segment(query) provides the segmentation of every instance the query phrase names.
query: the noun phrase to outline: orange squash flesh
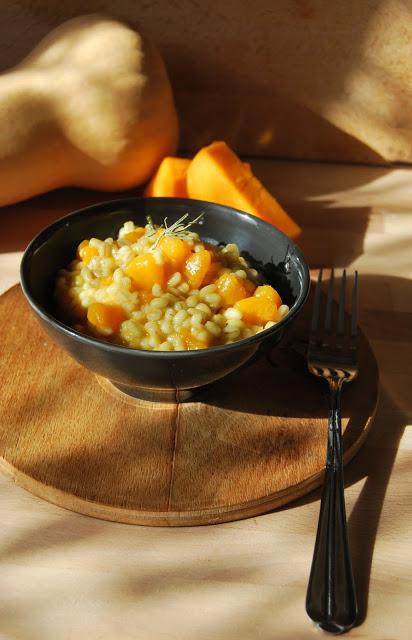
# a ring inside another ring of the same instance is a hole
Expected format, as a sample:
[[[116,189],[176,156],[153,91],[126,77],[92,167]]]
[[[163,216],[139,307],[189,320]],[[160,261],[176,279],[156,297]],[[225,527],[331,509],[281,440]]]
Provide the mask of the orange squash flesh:
[[[205,200],[228,206],[245,211],[270,223],[282,231],[291,238],[295,238],[301,233],[301,229],[283,209],[274,197],[267,191],[259,180],[253,174],[249,165],[242,162],[234,152],[221,140],[201,149],[194,157],[187,170],[187,189],[190,198]]]
[[[271,301],[279,308],[282,304],[282,300],[279,294],[272,286],[268,285],[262,285],[258,286],[254,292],[254,296],[260,298],[265,298]]]
[[[246,280],[243,280],[243,284],[246,290],[248,296],[250,296],[255,293],[256,288],[257,288],[255,283],[248,279],[244,279]]]
[[[180,271],[186,261],[191,253],[191,247],[182,239],[164,236],[166,237],[161,238],[158,245],[168,261],[175,271]]]
[[[202,285],[206,285],[211,284],[215,282],[215,281],[218,277],[219,270],[222,268],[222,264],[216,261],[213,261],[213,257],[210,265],[203,279]]]
[[[205,249],[193,254],[186,260],[184,268],[184,274],[188,282],[193,289],[199,288],[202,284],[211,264],[211,256],[210,251]]]
[[[88,307],[87,318],[90,324],[98,330],[109,331],[114,332],[118,331],[120,325],[127,317],[127,315],[121,307],[113,305],[108,305],[101,303],[93,303]]]
[[[166,280],[166,275],[164,265],[157,263],[154,257],[151,253],[145,253],[137,256],[130,261],[124,270],[127,276],[130,277],[135,288],[139,290],[151,292],[153,285],[158,284],[162,287],[164,287]]]
[[[192,350],[196,350],[206,348],[212,345],[212,341],[206,341],[200,340],[193,335],[190,330],[184,328],[179,331],[179,336],[183,339],[187,349]]]
[[[176,157],[165,157],[161,163],[157,171],[144,190],[144,196],[149,197],[188,197],[186,182],[187,171],[191,161],[188,159]]]
[[[128,233],[124,236],[124,239],[132,244],[136,242],[144,235],[146,231],[145,228],[141,227],[137,227],[132,231]]]
[[[139,301],[141,306],[143,306],[146,304],[150,303],[151,301],[154,297],[151,291],[144,291],[140,290],[139,293]]]
[[[276,321],[278,318],[278,312],[277,307],[270,299],[263,297],[257,297],[254,296],[237,301],[233,306],[242,313],[242,319],[246,324],[253,325],[263,325],[270,321]]]
[[[234,274],[228,272],[221,275],[215,283],[219,294],[221,297],[223,306],[231,306],[239,300],[243,299],[249,294],[244,280],[238,277]]]

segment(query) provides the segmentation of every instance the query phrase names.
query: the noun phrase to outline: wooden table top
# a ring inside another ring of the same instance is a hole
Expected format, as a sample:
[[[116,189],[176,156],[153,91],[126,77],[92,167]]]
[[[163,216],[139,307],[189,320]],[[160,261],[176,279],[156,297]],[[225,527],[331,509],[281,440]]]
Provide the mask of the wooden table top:
[[[2,515],[0,551],[2,595],[0,599],[0,640],[66,640],[83,637],[92,640],[160,639],[193,640],[309,639],[321,634],[306,616],[304,605],[319,509],[319,491],[270,514],[222,525],[165,529],[124,525],[98,520],[66,511],[31,495],[0,475],[0,507]],[[412,546],[410,542],[412,443],[410,431],[412,408],[412,170],[256,160],[252,162],[257,174],[305,229],[300,243],[312,268],[332,265],[361,273],[360,323],[373,348],[379,364],[381,381],[380,400],[376,419],[366,443],[346,468],[346,501],[350,542],[361,613],[361,623],[349,633],[354,639],[409,639],[412,627],[410,602]],[[113,194],[62,190],[0,210],[0,293],[18,281],[20,254],[32,236],[46,224],[76,208],[111,198]]]

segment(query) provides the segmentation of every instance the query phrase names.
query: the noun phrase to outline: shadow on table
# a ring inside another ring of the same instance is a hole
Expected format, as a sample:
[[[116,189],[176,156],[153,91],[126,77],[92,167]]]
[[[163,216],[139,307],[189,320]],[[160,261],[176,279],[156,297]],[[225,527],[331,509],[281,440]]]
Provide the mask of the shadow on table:
[[[389,168],[365,166],[353,166],[342,164],[281,162],[273,164],[256,161],[257,174],[264,184],[279,200],[286,210],[302,227],[302,234],[297,241],[311,268],[322,266],[346,267],[364,253],[364,237],[372,224],[374,233],[383,233],[383,224],[378,213],[371,218],[371,210],[367,198],[360,195],[364,186],[384,179],[391,172]],[[388,190],[394,189],[394,185],[387,185],[385,189],[379,182],[382,195]]]
[[[347,267],[364,253],[364,240],[370,219],[370,207],[349,207],[329,208],[331,204],[327,202],[317,203],[305,203],[305,210],[298,213],[297,219],[303,230],[302,235],[297,242],[311,268],[322,266],[343,268]]]
[[[358,624],[362,623],[367,616],[370,577],[376,538],[387,489],[395,462],[398,449],[406,423],[406,417],[398,408],[388,393],[383,389],[378,414],[374,428],[365,447],[361,450],[356,459],[348,468],[346,472],[346,483],[350,485],[360,479],[366,474],[366,478],[358,498],[348,519],[348,532],[352,555],[354,575],[358,598],[359,612]],[[381,442],[383,434],[385,443]]]

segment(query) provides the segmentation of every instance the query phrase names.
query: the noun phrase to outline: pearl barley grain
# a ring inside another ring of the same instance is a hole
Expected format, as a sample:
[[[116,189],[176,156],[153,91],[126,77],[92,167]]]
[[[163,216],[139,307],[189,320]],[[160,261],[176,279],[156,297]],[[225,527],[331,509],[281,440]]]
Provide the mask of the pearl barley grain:
[[[180,272],[175,272],[170,278],[168,281],[168,286],[171,287],[177,287],[181,282],[182,277]]]
[[[210,321],[205,322],[205,327],[213,336],[217,337],[221,334],[222,330],[220,326],[214,322]]]
[[[211,306],[214,310],[218,309],[221,303],[221,298],[219,294],[215,293],[210,293],[212,294],[207,294],[204,296],[205,302]]]
[[[186,303],[187,307],[197,307],[195,306],[199,303],[199,299],[197,295],[191,295],[186,299]]]
[[[289,311],[289,307],[287,305],[283,304],[279,307],[278,312],[279,316],[281,319],[286,316]]]

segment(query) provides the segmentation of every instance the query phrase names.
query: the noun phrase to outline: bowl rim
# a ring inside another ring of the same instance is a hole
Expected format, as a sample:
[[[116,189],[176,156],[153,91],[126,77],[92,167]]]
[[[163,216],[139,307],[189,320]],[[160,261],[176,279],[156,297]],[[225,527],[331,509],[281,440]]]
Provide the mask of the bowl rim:
[[[20,283],[24,294],[30,305],[39,316],[47,323],[55,326],[66,335],[79,341],[84,344],[100,348],[109,352],[139,357],[172,359],[185,357],[198,358],[208,354],[230,351],[258,343],[274,334],[291,322],[301,309],[306,301],[310,291],[310,274],[308,265],[302,252],[295,242],[274,226],[262,219],[240,210],[213,202],[195,199],[183,198],[134,196],[104,201],[75,210],[59,218],[39,231],[28,244],[22,256],[20,267]],[[101,208],[106,209],[127,207],[140,201],[152,201],[161,202],[166,206],[177,201],[190,207],[194,203],[201,206],[218,207],[250,220],[266,229],[271,233],[283,237],[288,243],[287,254],[294,255],[298,258],[303,269],[302,289],[287,315],[273,326],[250,337],[237,340],[232,343],[194,350],[170,351],[162,351],[146,350],[108,342],[82,333],[63,323],[38,303],[30,289],[27,276],[29,261],[35,250],[61,228],[69,225],[70,221],[93,212],[98,213]]]

